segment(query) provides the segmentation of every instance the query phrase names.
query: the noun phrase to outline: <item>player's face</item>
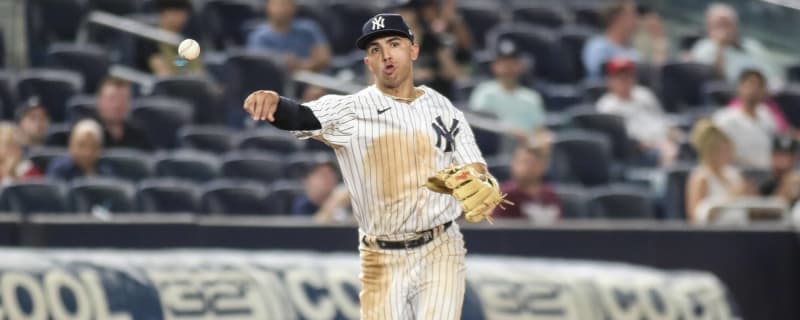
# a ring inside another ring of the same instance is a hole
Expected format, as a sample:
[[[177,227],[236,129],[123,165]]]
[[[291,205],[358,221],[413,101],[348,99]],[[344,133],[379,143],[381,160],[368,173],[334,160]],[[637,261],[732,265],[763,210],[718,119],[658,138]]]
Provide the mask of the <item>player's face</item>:
[[[413,81],[412,72],[413,63],[418,57],[419,47],[411,42],[408,38],[397,36],[390,36],[374,40],[366,47],[366,56],[364,61],[374,76],[377,84],[384,87],[391,88],[395,88],[408,81]]]

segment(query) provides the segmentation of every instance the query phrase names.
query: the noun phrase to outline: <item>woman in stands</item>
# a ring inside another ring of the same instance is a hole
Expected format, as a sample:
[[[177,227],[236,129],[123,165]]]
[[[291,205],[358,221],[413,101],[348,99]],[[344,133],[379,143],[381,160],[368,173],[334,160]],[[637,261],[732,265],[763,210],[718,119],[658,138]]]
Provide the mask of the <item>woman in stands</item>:
[[[737,222],[746,221],[746,215],[738,211],[732,213],[719,207],[731,203],[738,197],[753,193],[751,189],[739,171],[732,165],[733,155],[733,146],[728,136],[708,119],[702,119],[695,124],[691,136],[691,143],[698,153],[700,160],[698,166],[693,169],[688,179],[686,191],[686,209],[689,221],[695,224],[707,224],[713,222]]]
[[[21,133],[15,125],[9,122],[0,122],[0,186],[5,185],[14,181],[40,177],[43,175],[42,171],[34,166],[32,162],[24,157],[23,149],[21,143]]]

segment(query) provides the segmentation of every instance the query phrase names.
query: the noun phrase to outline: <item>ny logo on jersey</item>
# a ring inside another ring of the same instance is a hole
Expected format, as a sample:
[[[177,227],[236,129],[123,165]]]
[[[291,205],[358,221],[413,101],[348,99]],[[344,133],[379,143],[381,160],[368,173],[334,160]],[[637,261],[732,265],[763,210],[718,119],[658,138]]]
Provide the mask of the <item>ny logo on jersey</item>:
[[[372,24],[372,30],[375,30],[382,29],[385,27],[384,23],[384,19],[382,16],[378,16],[378,17],[373,18],[371,22]]]
[[[453,119],[451,126],[448,129],[441,118],[441,116],[438,116],[432,126],[437,135],[436,148],[441,148],[442,143],[444,140],[444,152],[452,152],[455,147],[455,138],[460,130],[458,127],[459,122],[457,119]]]

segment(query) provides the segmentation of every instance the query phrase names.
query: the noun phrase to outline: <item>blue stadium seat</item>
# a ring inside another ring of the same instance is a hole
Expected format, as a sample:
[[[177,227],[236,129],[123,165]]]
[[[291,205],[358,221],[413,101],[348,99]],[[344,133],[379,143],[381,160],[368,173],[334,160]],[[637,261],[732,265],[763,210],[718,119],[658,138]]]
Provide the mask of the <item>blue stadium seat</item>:
[[[484,156],[494,156],[500,153],[503,139],[503,136],[499,133],[492,131],[473,126],[472,128],[475,139],[478,146]]]
[[[199,207],[198,203],[199,191],[198,187],[192,183],[180,180],[164,178],[158,178],[156,179],[147,179],[140,182],[137,194],[137,200],[140,211],[147,212],[170,213],[187,213],[198,212]]]
[[[147,133],[151,141],[159,148],[173,149],[178,145],[177,133],[182,126],[192,123],[193,115],[193,108],[190,103],[180,99],[152,96],[137,99],[131,112],[131,121]]]
[[[703,64],[690,62],[668,62],[661,67],[660,77],[661,90],[660,95],[663,101],[664,109],[669,112],[681,112],[690,108],[704,105],[703,94],[703,87],[705,83],[716,79],[715,71],[711,66]]]
[[[345,54],[355,50],[355,43],[357,39],[361,34],[361,29],[364,23],[379,12],[370,2],[334,1],[327,6],[328,14],[334,19],[332,37],[329,41],[333,54],[338,55]]]
[[[557,83],[574,83],[580,80],[577,70],[570,59],[563,59],[568,53],[558,40],[554,32],[549,29],[527,24],[508,24],[504,25],[500,25],[491,30],[487,36],[487,48],[495,48],[502,39],[508,39],[514,42],[523,53],[533,58],[535,65],[533,71],[535,78]]]
[[[262,184],[238,180],[215,180],[205,186],[201,198],[203,212],[210,214],[243,214],[260,215],[269,212],[267,199],[268,189]]]
[[[196,182],[206,182],[211,180],[218,176],[220,169],[220,161],[212,154],[191,150],[180,150],[158,157],[155,161],[155,171],[157,176],[176,178],[188,180]]]
[[[705,83],[703,87],[703,100],[705,105],[720,107],[728,105],[736,95],[736,88],[726,81],[710,81],[712,82]]]
[[[311,151],[300,151],[302,152],[297,152],[289,156],[285,159],[285,163],[283,171],[284,173],[283,177],[292,180],[299,180],[304,178],[308,173],[311,168],[318,164],[326,162],[335,162],[334,158],[329,152]]]
[[[263,183],[271,183],[283,177],[283,158],[273,153],[250,151],[245,152],[231,152],[224,156],[221,171],[222,176],[227,178],[246,179],[257,181]]]
[[[97,101],[96,96],[92,95],[79,94],[71,97],[67,100],[66,111],[67,122],[74,123],[84,118],[92,118],[97,119]]]
[[[219,126],[199,126],[191,125],[181,128],[178,133],[181,147],[194,149],[218,154],[227,152],[234,149],[234,132],[225,127]]]
[[[67,149],[63,147],[35,147],[28,150],[27,156],[34,164],[38,168],[43,172],[46,171],[51,161],[58,158],[65,157],[69,156]]]
[[[571,123],[577,128],[598,132],[605,135],[611,143],[612,153],[615,160],[621,162],[625,162],[631,159],[634,154],[635,148],[635,142],[628,137],[627,131],[625,125],[625,121],[621,116],[613,114],[590,112],[578,112],[571,115]]]
[[[571,5],[574,16],[574,22],[579,25],[599,30],[603,30],[605,27],[605,23],[601,13],[602,7],[606,2],[602,1],[586,1],[579,3],[572,3]]]
[[[15,81],[14,76],[12,73],[4,71],[0,71],[0,119],[12,119],[14,114],[14,110],[17,106],[14,87],[15,87]]]
[[[198,77],[178,76],[158,78],[153,87],[153,95],[158,95],[172,97],[182,99],[191,102],[195,108],[194,115],[194,122],[201,124],[224,124],[224,108],[222,107],[221,94],[215,86],[207,79]]]
[[[271,185],[269,193],[266,200],[267,206],[266,214],[274,214],[278,215],[291,214],[293,204],[295,200],[305,192],[302,183],[291,181],[277,181]]]
[[[568,110],[585,101],[584,88],[578,85],[564,84],[540,84],[535,87],[541,94],[547,111],[556,113]]]
[[[79,93],[83,90],[84,83],[81,75],[75,72],[62,70],[42,69],[30,69],[20,74],[17,83],[17,96],[21,102],[33,96],[38,96],[47,110],[50,117],[53,122],[61,122],[65,120],[67,100],[72,96]]]
[[[2,188],[0,195],[0,208],[5,211],[16,212],[25,214],[32,213],[60,213],[67,212],[68,208],[64,186],[54,182],[44,180],[42,181],[14,182]]]
[[[601,186],[592,189],[590,192],[590,198],[588,204],[590,217],[599,218],[622,219],[655,219],[655,206],[651,195],[637,187],[629,186]]]
[[[48,131],[45,138],[45,145],[53,147],[67,147],[71,130],[71,125],[68,123],[53,123],[48,127]]]
[[[132,212],[136,210],[134,198],[135,194],[135,187],[129,182],[122,180],[107,178],[83,178],[72,181],[68,195],[73,212],[84,213],[92,212],[95,207],[99,206],[112,213],[123,212]]]
[[[689,175],[694,165],[689,163],[681,163],[665,170],[666,180],[665,190],[663,198],[664,216],[665,219],[673,219],[682,220],[686,218],[686,212],[685,191]]]
[[[611,143],[606,137],[589,132],[575,132],[571,131],[559,133],[553,144],[553,155],[551,166],[555,176],[555,181],[562,182],[578,182],[586,186],[592,186],[608,184],[612,179],[611,167],[612,155]]]
[[[111,62],[109,55],[105,50],[98,46],[90,44],[72,44],[60,43],[51,45],[48,51],[48,65],[53,68],[57,68],[69,70],[80,73],[84,80],[84,92],[89,93],[95,93],[100,82],[107,76]]]
[[[278,152],[284,154],[289,154],[297,151],[301,149],[303,145],[299,140],[290,133],[269,128],[264,129],[248,131],[241,134],[238,138],[237,147],[241,150],[248,150],[269,151]]]
[[[532,3],[529,1],[525,3],[517,5],[512,5],[511,11],[512,21],[518,23],[525,23],[553,29],[558,29],[567,23],[567,18],[565,10],[559,6],[555,6],[551,3]]]
[[[587,103],[594,105],[608,90],[607,86],[604,81],[585,81],[582,85],[584,92],[584,96]]]
[[[554,191],[558,197],[561,204],[561,215],[562,219],[575,219],[586,218],[587,202],[587,195],[588,191],[581,186],[577,185],[563,184],[557,184],[553,186]]]
[[[28,45],[30,61],[31,65],[36,67],[44,65],[46,50],[50,43],[61,42],[70,42],[75,41],[79,27],[87,10],[83,0],[28,0],[26,3],[26,16],[25,20],[28,39]]]
[[[237,128],[243,127],[248,115],[241,109],[245,98],[252,92],[258,90],[274,90],[283,93],[288,82],[288,77],[281,63],[274,60],[272,56],[266,54],[244,53],[235,53],[228,56],[224,64],[223,84],[225,82],[225,102],[227,122],[229,126]]]
[[[489,31],[503,21],[503,16],[498,6],[489,2],[470,2],[460,1],[457,3],[459,12],[473,37],[477,49],[482,49],[486,47],[486,37]]]
[[[773,98],[787,118],[792,127],[796,128],[800,127],[800,86],[789,86],[774,94]]]
[[[131,181],[139,181],[152,176],[152,170],[151,155],[147,153],[138,150],[121,148],[106,149],[99,159],[99,163],[110,167],[115,177]]]
[[[88,0],[88,5],[91,10],[98,10],[103,11],[117,15],[123,15],[121,16],[137,13],[140,9],[140,4],[145,1],[137,0]]]
[[[257,11],[254,2],[231,0],[208,0],[204,5],[202,9],[203,33],[211,42],[214,49],[221,50],[228,48],[240,47],[245,45],[247,35],[242,32],[244,23],[249,20],[260,16],[262,13]]]
[[[502,184],[510,179],[510,175],[511,155],[499,155],[492,157],[486,158],[487,166],[490,173]]]
[[[585,66],[583,65],[582,54],[584,45],[592,36],[596,34],[596,31],[585,27],[575,26],[566,26],[559,30],[557,36],[558,40],[562,47],[568,54],[569,59],[571,60],[579,79],[585,78],[586,74]]]
[[[800,64],[794,64],[796,65],[791,65],[786,67],[787,78],[790,83],[796,84],[800,84]]]

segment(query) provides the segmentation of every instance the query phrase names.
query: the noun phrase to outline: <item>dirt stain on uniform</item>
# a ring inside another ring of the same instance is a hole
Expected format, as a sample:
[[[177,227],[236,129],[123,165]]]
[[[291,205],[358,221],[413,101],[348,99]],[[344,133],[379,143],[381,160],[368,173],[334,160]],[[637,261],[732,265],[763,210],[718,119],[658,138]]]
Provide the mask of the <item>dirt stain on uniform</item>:
[[[366,175],[374,175],[377,188],[376,193],[381,203],[386,206],[399,204],[409,197],[414,195],[434,171],[435,153],[427,133],[419,131],[391,133],[376,138],[368,148],[366,153],[365,162]]]

